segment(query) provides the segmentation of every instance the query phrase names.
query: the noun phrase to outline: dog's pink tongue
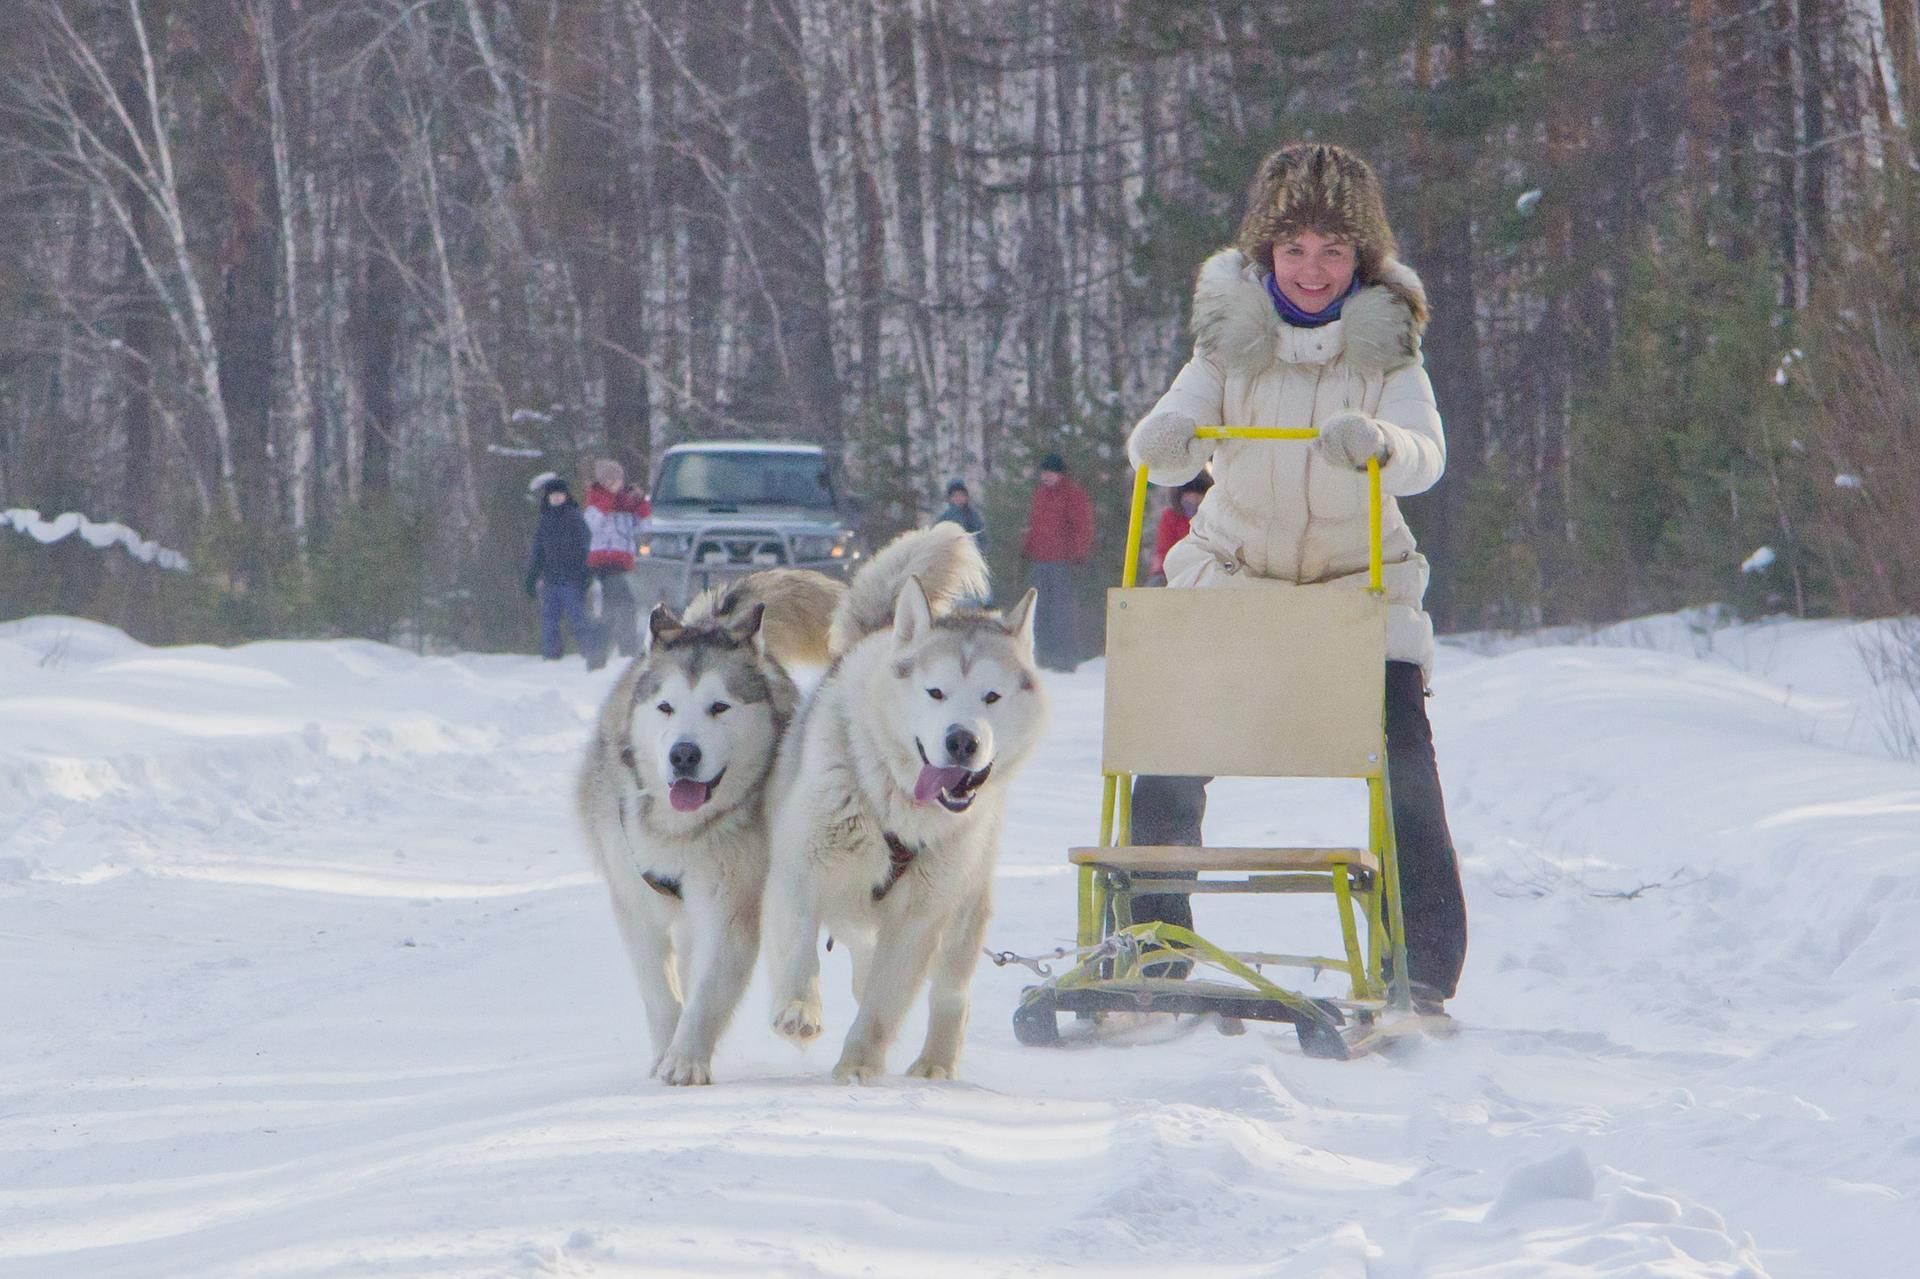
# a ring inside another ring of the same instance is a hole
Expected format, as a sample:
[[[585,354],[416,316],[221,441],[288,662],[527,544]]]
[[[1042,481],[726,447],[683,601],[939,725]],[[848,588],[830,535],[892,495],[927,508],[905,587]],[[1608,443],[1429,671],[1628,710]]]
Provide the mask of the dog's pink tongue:
[[[671,805],[676,811],[687,812],[695,811],[708,800],[710,787],[708,783],[691,780],[681,780],[671,783],[669,790],[669,798]]]
[[[933,801],[940,792],[963,784],[969,776],[969,770],[961,767],[937,767],[927,763],[919,774],[914,791],[915,804],[925,804]]]

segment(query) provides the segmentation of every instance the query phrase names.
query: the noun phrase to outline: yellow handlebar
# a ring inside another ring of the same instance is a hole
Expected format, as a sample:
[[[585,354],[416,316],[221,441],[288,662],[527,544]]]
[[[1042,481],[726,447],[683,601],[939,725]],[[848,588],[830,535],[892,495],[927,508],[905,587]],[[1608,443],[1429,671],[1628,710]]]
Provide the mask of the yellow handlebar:
[[[1376,594],[1383,593],[1382,534],[1382,501],[1379,460],[1370,457],[1367,467],[1369,494],[1369,587]],[[1122,582],[1123,588],[1136,586],[1149,476],[1144,467],[1135,476]],[[1198,427],[1194,434],[1201,439],[1220,439],[1309,441],[1318,437],[1318,430],[1311,428],[1218,427]]]
[[[1310,428],[1215,427],[1200,427],[1195,430],[1196,437],[1206,439],[1293,440],[1312,440],[1318,437],[1318,429]]]

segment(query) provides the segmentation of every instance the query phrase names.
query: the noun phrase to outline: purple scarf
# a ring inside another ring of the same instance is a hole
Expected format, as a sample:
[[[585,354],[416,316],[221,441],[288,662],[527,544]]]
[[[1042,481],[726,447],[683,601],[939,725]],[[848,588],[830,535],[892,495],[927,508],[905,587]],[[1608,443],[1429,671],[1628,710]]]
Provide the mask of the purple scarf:
[[[1317,328],[1339,319],[1345,301],[1352,297],[1362,286],[1357,271],[1349,289],[1317,313],[1304,311],[1289,299],[1280,288],[1274,275],[1268,274],[1265,278],[1266,287],[1277,313],[1284,322],[1294,327]]]

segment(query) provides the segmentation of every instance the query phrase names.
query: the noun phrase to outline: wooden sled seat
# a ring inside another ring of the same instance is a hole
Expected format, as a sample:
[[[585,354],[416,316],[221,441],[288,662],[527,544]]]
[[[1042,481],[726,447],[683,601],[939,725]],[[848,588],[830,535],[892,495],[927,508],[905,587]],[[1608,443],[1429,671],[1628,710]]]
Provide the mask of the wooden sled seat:
[[[1342,865],[1372,874],[1380,871],[1378,858],[1367,850],[1355,848],[1267,848],[1135,845],[1107,847],[1079,847],[1069,850],[1071,864],[1099,866],[1127,872],[1213,871],[1224,872],[1329,872]]]

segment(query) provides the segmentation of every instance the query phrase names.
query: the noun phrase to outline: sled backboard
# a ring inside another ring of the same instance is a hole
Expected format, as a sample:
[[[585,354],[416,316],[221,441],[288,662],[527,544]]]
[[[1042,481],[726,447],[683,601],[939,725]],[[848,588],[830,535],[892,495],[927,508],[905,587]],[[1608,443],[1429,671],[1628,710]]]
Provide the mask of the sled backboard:
[[[1102,765],[1107,773],[1220,776],[1367,777],[1382,773],[1387,601],[1344,585],[1295,585],[1265,582],[1251,587],[1114,589],[1108,592],[1106,694]]]

